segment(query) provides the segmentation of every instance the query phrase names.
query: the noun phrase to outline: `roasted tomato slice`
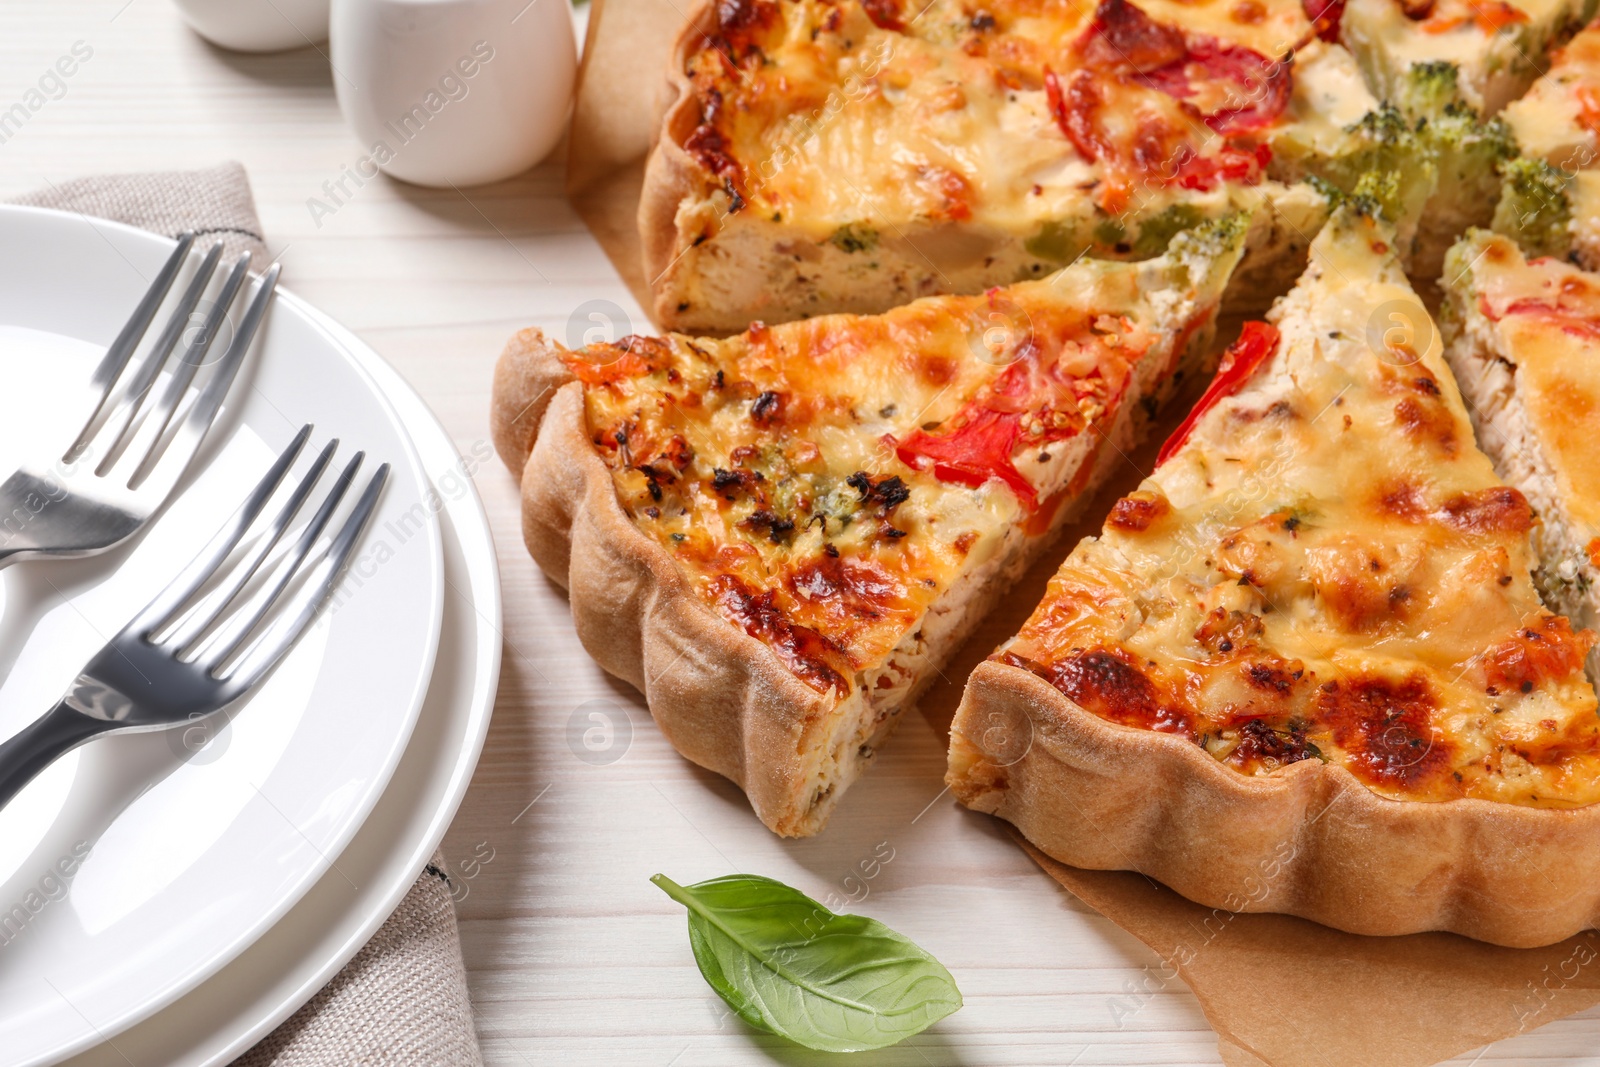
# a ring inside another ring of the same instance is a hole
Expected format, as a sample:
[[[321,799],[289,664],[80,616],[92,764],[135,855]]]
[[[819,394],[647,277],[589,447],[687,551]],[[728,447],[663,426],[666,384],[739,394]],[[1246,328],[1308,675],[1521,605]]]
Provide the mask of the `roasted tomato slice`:
[[[1292,87],[1291,66],[1240,45],[1157,22],[1127,0],[1101,0],[1092,24],[1072,46],[1074,71],[1065,77],[1046,68],[1044,82],[1049,110],[1065,137],[1084,158],[1104,162],[1111,172],[1101,206],[1111,211],[1123,207],[1120,191],[1131,174],[1195,189],[1212,189],[1220,180],[1259,182],[1268,158],[1264,146],[1226,142],[1217,151],[1201,152],[1200,126],[1232,138],[1262,130],[1278,120],[1288,105]]]
[[[1156,22],[1141,9],[1126,0],[1100,0],[1092,23],[1076,45],[1085,67],[1121,73],[1142,73],[1151,72],[1183,61],[1188,50],[1184,33],[1176,27]]]
[[[1016,468],[1012,458],[1025,434],[1030,448],[1074,437],[1083,432],[1089,421],[1117,406],[1130,377],[1115,360],[1096,358],[1094,367],[1086,372],[1067,371],[1059,357],[1048,357],[1031,337],[1018,346],[1018,357],[960,412],[933,431],[919,429],[904,441],[888,440],[900,460],[915,469],[931,471],[942,481],[976,487],[995,477],[1009,487],[1030,515],[1040,508],[1037,489]]]
[[[1510,303],[1496,315],[1487,297],[1480,297],[1480,309],[1486,318],[1496,321],[1509,316],[1522,316],[1537,319],[1572,336],[1591,341],[1600,340],[1600,302],[1569,298],[1566,294],[1559,294],[1553,303],[1546,299],[1536,298],[1524,298]]]
[[[997,478],[1010,487],[1028,512],[1037,507],[1037,491],[1015,468],[1011,457],[1021,429],[1021,414],[978,409],[957,416],[958,426],[950,432],[937,434],[919,429],[904,442],[896,444],[896,454],[901,461],[916,469],[932,468],[934,475],[942,481],[979,488],[991,478]]]
[[[1196,83],[1220,87],[1221,99],[1219,105],[1203,115],[1203,121],[1215,132],[1228,135],[1263,129],[1277,120],[1287,108],[1292,88],[1291,68],[1288,62],[1271,59],[1249,48],[1207,36],[1196,35],[1190,38],[1188,57],[1179,67],[1185,82],[1183,94],[1171,93],[1184,98],[1194,95]],[[1176,83],[1176,78],[1166,75],[1169,81]],[[1153,79],[1162,71],[1146,77]]]
[[[1315,26],[1318,38],[1331,43],[1337,43],[1340,33],[1340,26],[1345,6],[1345,0],[1302,0],[1302,7],[1307,17]]]
[[[1160,466],[1181,449],[1201,417],[1223,399],[1235,393],[1277,349],[1281,335],[1276,328],[1264,322],[1250,321],[1245,324],[1239,338],[1224,354],[1212,383],[1183,421],[1163,445],[1157,457],[1156,466]]]

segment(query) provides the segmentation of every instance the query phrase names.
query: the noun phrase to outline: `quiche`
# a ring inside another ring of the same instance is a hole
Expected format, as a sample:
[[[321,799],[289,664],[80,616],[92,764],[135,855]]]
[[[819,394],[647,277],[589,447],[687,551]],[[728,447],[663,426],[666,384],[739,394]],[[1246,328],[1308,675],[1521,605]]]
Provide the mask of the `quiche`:
[[[953,725],[947,782],[965,805],[1008,819],[1042,851],[1075,867],[1136,869],[1211,907],[1289,913],[1364,935],[1446,930],[1507,946],[1547,945],[1600,919],[1600,721],[1583,662],[1596,637],[1543,607],[1530,576],[1535,515],[1524,493],[1500,480],[1479,448],[1433,325],[1404,276],[1385,227],[1346,206],[1314,241],[1306,274],[1266,319],[1247,326],[1199,404],[1163,449],[1154,473],[1112,509],[1101,534],[1076,546],[1022,630],[973,673]]]
[[[1493,219],[1493,229],[1516,239],[1530,255],[1573,255],[1586,266],[1600,266],[1600,172],[1594,168],[1600,152],[1600,25],[1590,25],[1552,55],[1548,73],[1534,84],[1525,96],[1507,107],[1503,115],[1523,154],[1506,166],[1505,189]]]
[[[546,573],[568,587],[578,635],[602,667],[641,688],[661,729],[684,756],[739,783],[765,825],[781,835],[814,834],[946,657],[1116,464],[1167,389],[1205,357],[1221,292],[1242,250],[1248,219],[1228,218],[1178,235],[1162,256],[1137,263],[1085,259],[1049,277],[975,295],[926,298],[874,317],[837,315],[750,329],[731,338],[635,337],[570,352],[534,329],[515,337],[500,360],[493,394],[498,453],[522,478],[524,540]]]
[[[1374,93],[1414,117],[1432,116],[1445,101],[1456,97],[1480,114],[1493,115],[1524,93],[1543,72],[1548,50],[1569,36],[1594,13],[1592,0],[1345,0],[1338,37],[1356,57]]]
[[[970,293],[1048,274],[1080,256],[1142,260],[1160,253],[1173,234],[1204,220],[1249,211],[1253,224],[1227,299],[1230,308],[1263,307],[1300,272],[1309,238],[1327,217],[1329,187],[1350,193],[1365,175],[1375,175],[1402,230],[1409,233],[1436,180],[1430,147],[1415,148],[1415,127],[1385,117],[1350,54],[1336,41],[1335,10],[1310,19],[1299,0],[1104,0],[1096,4],[999,0],[721,0],[699,9],[676,44],[664,117],[646,171],[638,218],[657,321],[672,329],[731,332],[757,319],[770,323],[830,312],[873,313],[931,293]]]
[[[1534,578],[1547,604],[1585,628],[1600,626],[1600,472],[1592,453],[1600,437],[1600,276],[1548,259],[1527,261],[1514,242],[1500,235],[1474,230],[1452,251],[1445,271],[1447,302],[1442,320],[1447,357],[1469,405],[1480,442],[1501,476],[1523,493],[1542,519],[1532,532],[1536,561]],[[1596,656],[1590,655],[1591,675],[1595,675]]]

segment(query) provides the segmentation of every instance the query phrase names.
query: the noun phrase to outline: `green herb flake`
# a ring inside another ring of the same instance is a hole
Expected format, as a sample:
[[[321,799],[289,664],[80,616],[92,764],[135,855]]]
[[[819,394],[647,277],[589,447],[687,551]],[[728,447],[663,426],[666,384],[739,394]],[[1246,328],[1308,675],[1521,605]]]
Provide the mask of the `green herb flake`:
[[[869,251],[878,247],[879,235],[875,229],[860,223],[849,223],[839,227],[827,240],[846,253]]]

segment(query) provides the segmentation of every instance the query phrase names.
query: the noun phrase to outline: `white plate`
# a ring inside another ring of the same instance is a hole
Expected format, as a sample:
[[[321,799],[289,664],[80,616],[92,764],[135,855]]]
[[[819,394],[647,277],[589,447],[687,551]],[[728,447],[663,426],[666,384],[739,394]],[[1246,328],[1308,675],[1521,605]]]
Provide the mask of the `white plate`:
[[[63,1067],[189,1067],[227,1063],[263,1037],[312,996],[364,945],[403,897],[445,833],[469,785],[488,728],[498,680],[502,646],[499,584],[494,546],[483,511],[470,480],[471,468],[488,458],[484,450],[463,459],[424,403],[391,368],[346,330],[330,325],[378,382],[401,415],[441,497],[446,593],[439,654],[416,730],[387,790],[336,864],[290,912],[239,957],[195,991],[114,1039],[68,1061]]]
[[[0,735],[8,735],[56,701],[78,668],[206,542],[302,422],[316,423],[313,445],[335,436],[395,470],[376,517],[334,604],[266,683],[227,715],[210,744],[193,751],[181,730],[101,739],[52,766],[0,813],[0,925],[0,935],[0,1063],[46,1063],[94,1045],[170,1003],[246,949],[315,884],[356,832],[388,782],[413,730],[435,658],[442,608],[441,537],[425,474],[399,418],[365,371],[305,304],[281,292],[199,471],[153,526],[130,547],[88,560],[26,564],[6,571],[0,621]],[[71,431],[75,418],[63,410],[171,248],[171,241],[142,231],[52,211],[0,208],[0,430],[0,466],[9,469],[34,440]],[[55,873],[63,859],[74,869],[69,880]]]

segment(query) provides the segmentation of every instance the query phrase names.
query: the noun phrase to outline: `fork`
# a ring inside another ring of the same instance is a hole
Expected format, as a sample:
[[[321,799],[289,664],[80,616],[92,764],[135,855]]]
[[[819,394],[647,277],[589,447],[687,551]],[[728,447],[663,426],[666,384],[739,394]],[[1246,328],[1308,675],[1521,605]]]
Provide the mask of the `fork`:
[[[90,416],[71,443],[22,465],[0,485],[0,567],[28,558],[85,556],[105,551],[136,533],[165,502],[194,459],[218,413],[273,296],[280,269],[275,263],[262,277],[225,353],[174,430],[174,419],[229,310],[244,285],[251,256],[247,251],[233,262],[198,332],[186,328],[218,266],[223,242],[210,246],[151,348],[136,362],[134,355],[188,257],[195,235],[185,233],[91,376],[86,390]],[[158,401],[142,421],[140,415],[173,351],[179,355]],[[153,430],[143,449],[130,448],[147,426]],[[128,385],[119,393],[115,387],[132,361]],[[94,464],[90,452],[97,440],[103,443]]]
[[[314,548],[359,471],[365,455],[358,451],[342,470],[320,505],[279,559],[268,561],[333,459],[339,440],[330,441],[254,543],[244,548],[231,568],[222,567],[268,504],[308,440],[312,427],[306,424],[203,552],[90,660],[55,707],[0,745],[0,808],[55,759],[99,735],[114,732],[151,730],[184,724],[222,709],[255,687],[297,641],[327,601],[373,513],[391,468],[381,464],[324,551],[312,561]]]

